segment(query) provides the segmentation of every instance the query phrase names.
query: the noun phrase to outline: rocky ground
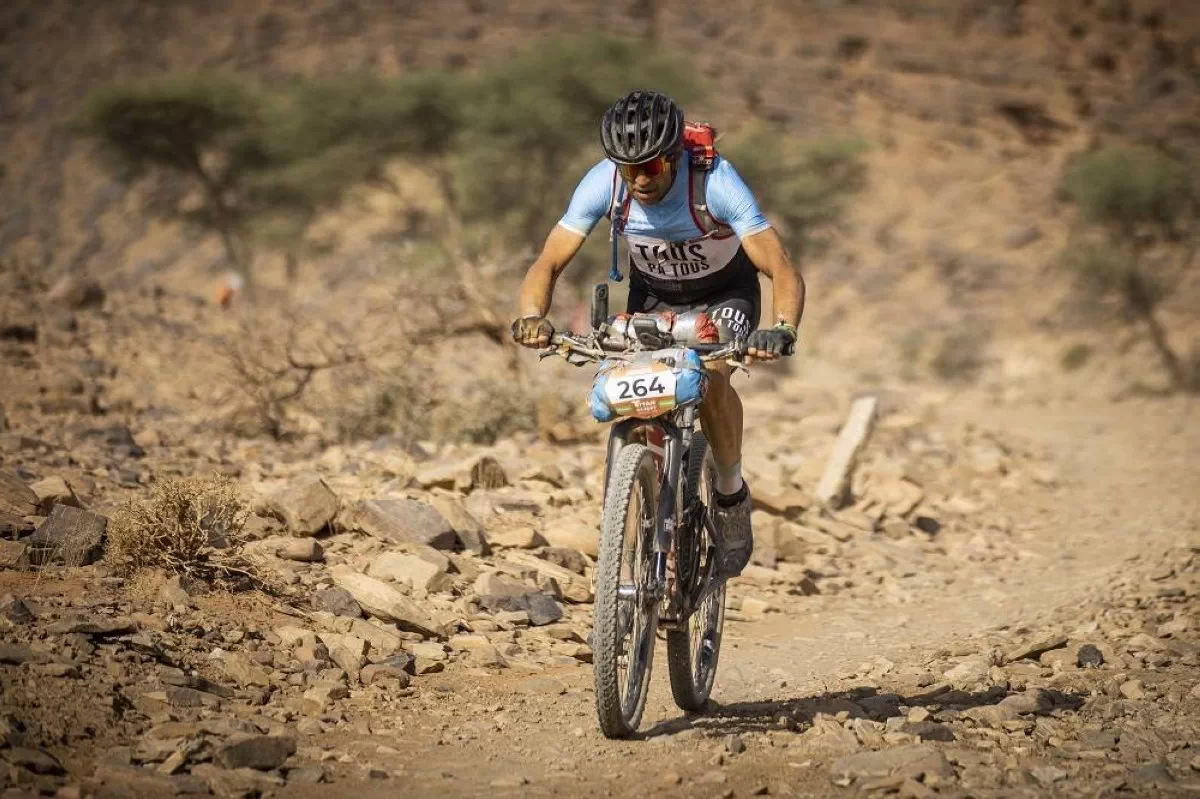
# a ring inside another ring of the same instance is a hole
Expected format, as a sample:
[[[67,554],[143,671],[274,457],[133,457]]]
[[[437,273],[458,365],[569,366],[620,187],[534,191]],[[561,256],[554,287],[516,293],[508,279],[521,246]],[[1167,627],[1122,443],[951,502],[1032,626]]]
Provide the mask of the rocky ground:
[[[1014,393],[947,392],[909,383],[878,389],[880,414],[840,508],[830,511],[812,497],[853,393],[852,378],[814,358],[797,374],[758,372],[748,384],[748,475],[755,488],[756,561],[733,585],[720,673],[709,713],[687,718],[674,709],[659,673],[641,739],[605,741],[594,723],[588,638],[602,461],[598,426],[505,438],[491,447],[249,440],[200,434],[202,413],[109,410],[105,403],[130,387],[102,370],[70,383],[44,365],[73,346],[66,319],[30,339],[6,330],[5,361],[13,396],[0,449],[1,601],[0,776],[10,795],[318,795],[330,783],[362,795],[800,795],[894,794],[904,796],[1183,795],[1200,791],[1200,671],[1197,622],[1196,437],[1188,401],[1030,403]],[[249,511],[244,541],[209,538],[211,550],[254,563],[269,590],[236,590],[155,572],[126,575],[112,562],[112,526],[124,501],[151,503],[166,479],[216,473],[232,481]],[[93,333],[113,322],[81,316]]]

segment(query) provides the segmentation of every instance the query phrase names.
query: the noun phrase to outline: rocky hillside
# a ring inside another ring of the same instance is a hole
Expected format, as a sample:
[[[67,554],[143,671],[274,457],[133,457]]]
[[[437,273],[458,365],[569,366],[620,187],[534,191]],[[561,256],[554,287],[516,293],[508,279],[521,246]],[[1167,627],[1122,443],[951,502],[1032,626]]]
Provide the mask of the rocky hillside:
[[[859,361],[927,364],[944,338],[976,336],[991,372],[1049,377],[1069,343],[1095,343],[1107,354],[1111,331],[1095,337],[1086,332],[1093,319],[1067,298],[1069,277],[1056,267],[1073,215],[1057,195],[1060,171],[1071,155],[1111,137],[1153,143],[1179,155],[1197,155],[1200,138],[1193,121],[1200,112],[1200,13],[1189,5],[1146,0],[998,1],[885,0],[827,3],[754,2],[734,16],[670,0],[628,3],[529,3],[385,4],[350,0],[312,3],[105,4],[81,23],[68,4],[9,3],[0,15],[6,90],[0,97],[0,134],[5,139],[0,190],[19,200],[0,224],[0,246],[6,259],[49,279],[66,271],[95,273],[110,288],[143,286],[149,279],[174,289],[210,293],[223,259],[216,242],[202,241],[144,210],[171,198],[170,186],[146,186],[133,194],[97,165],[94,152],[64,129],[88,91],[108,81],[200,68],[238,71],[268,80],[360,70],[393,76],[415,68],[482,69],[547,37],[587,30],[637,36],[688,53],[715,91],[694,111],[733,131],[752,118],[779,121],[796,137],[853,131],[870,143],[868,186],[854,205],[831,251],[805,259],[813,291],[811,339]],[[333,226],[344,233],[333,254],[311,265],[318,280],[362,259],[367,233],[404,235],[404,211],[393,199],[359,202]],[[1190,347],[1194,278],[1166,309],[1180,350]],[[1125,380],[1142,377],[1149,350],[1135,340],[1121,360]]]
[[[0,7],[0,192],[11,201],[0,219],[0,785],[3,796],[277,796],[534,795],[906,796],[1192,795],[1197,789],[1200,704],[1194,398],[1154,396],[1160,370],[1144,334],[1099,320],[1058,265],[1076,216],[1058,188],[1070,157],[1110,138],[1149,143],[1184,158],[1200,151],[1200,7],[1134,0],[755,0],[730,13],[669,0],[621,3],[144,2],[113,0],[82,14],[72,3],[15,1]],[[366,187],[318,221],[332,247],[295,265],[263,258],[256,295],[221,306],[212,293],[226,265],[218,242],[162,213],[187,197],[170,179],[126,183],[65,128],[88,91],[108,81],[202,68],[236,71],[266,82],[360,70],[393,76],[419,68],[477,71],[557,35],[583,30],[642,35],[648,48],[680,47],[717,90],[694,110],[729,131],[767,119],[797,138],[852,133],[868,142],[866,182],[824,248],[802,256],[811,291],[801,357],[736,378],[748,411],[744,470],[754,489],[755,562],[732,585],[714,701],[703,716],[682,716],[670,702],[660,655],[642,739],[612,743],[595,729],[589,642],[605,429],[581,413],[590,374],[499,343],[512,282],[527,259],[518,254],[453,274],[424,266],[407,215],[429,177],[398,167],[390,174],[403,192]],[[871,394],[879,417],[835,503],[817,502],[816,489],[852,401]],[[1186,353],[1200,291],[1194,274],[1179,285],[1160,315],[1179,351]]]

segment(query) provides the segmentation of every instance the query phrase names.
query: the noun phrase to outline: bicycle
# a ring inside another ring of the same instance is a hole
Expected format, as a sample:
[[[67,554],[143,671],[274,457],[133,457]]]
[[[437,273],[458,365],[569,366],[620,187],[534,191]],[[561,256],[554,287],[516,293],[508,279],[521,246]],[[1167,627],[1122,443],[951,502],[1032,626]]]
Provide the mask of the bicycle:
[[[590,334],[555,333],[542,357],[559,354],[575,365],[603,362],[592,391],[602,390],[613,403],[616,419],[608,439],[602,519],[596,573],[592,642],[597,715],[602,733],[612,739],[635,734],[644,712],[658,629],[664,629],[673,701],[686,712],[702,711],[711,693],[718,662],[725,608],[725,579],[714,577],[715,537],[708,508],[716,472],[705,436],[694,429],[704,388],[689,397],[679,392],[680,381],[689,380],[698,364],[704,383],[703,362],[723,360],[741,369],[746,344],[741,338],[724,344],[679,342],[676,331],[696,330],[703,312],[669,316],[670,331],[664,330],[663,314],[645,314],[608,318],[606,285],[600,283],[593,294]]]

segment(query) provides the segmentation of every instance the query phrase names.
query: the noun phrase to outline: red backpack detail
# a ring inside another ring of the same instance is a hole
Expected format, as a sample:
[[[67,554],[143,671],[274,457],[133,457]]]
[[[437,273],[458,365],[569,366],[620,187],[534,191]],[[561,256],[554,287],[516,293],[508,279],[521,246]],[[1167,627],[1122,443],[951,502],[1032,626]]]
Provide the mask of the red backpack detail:
[[[717,132],[711,125],[701,122],[685,122],[683,140],[685,149],[689,154],[691,165],[694,170],[711,171],[717,158],[717,152],[715,144]]]
[[[689,201],[693,220],[703,237],[726,238],[734,234],[731,227],[715,218],[708,209],[706,201],[706,187],[708,175],[715,166],[718,156],[716,145],[717,131],[710,124],[702,122],[685,122],[683,140],[683,146],[689,160],[690,170]],[[631,200],[618,174],[614,169],[614,181],[609,213],[613,236],[622,231],[628,218]]]

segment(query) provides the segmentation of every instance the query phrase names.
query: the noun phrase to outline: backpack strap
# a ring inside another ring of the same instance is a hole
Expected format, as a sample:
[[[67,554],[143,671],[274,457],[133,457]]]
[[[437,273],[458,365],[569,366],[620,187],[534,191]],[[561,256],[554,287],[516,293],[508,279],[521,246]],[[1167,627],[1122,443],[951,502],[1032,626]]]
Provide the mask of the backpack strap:
[[[702,236],[720,239],[727,238],[733,234],[732,228],[714,217],[708,208],[707,201],[706,188],[710,170],[697,168],[693,160],[689,173],[689,204],[693,220]]]
[[[619,238],[624,229],[629,217],[631,201],[623,181],[619,179],[618,171],[614,169],[613,187],[609,209],[607,215],[610,221],[611,263],[608,278],[614,282],[621,282],[623,278],[619,264]]]

